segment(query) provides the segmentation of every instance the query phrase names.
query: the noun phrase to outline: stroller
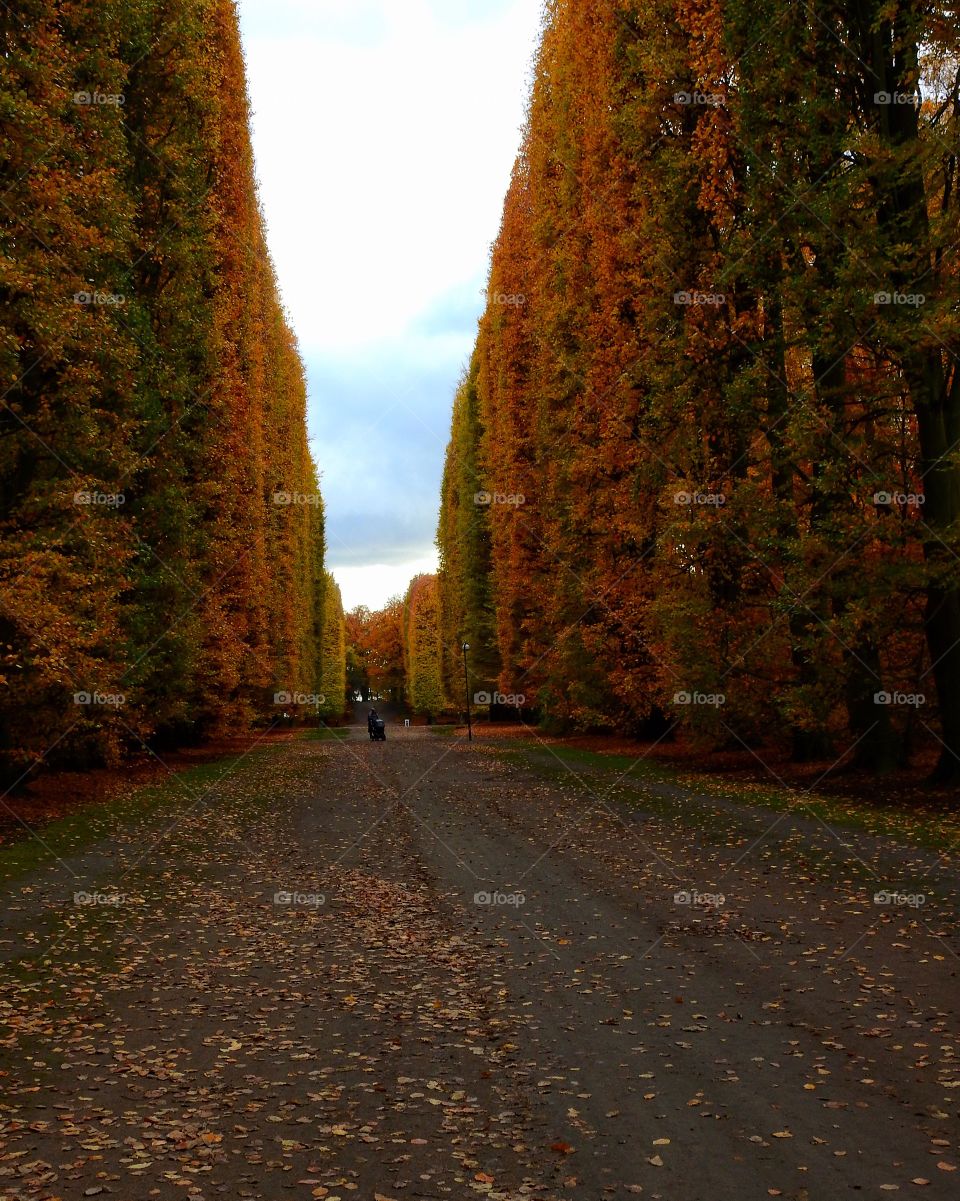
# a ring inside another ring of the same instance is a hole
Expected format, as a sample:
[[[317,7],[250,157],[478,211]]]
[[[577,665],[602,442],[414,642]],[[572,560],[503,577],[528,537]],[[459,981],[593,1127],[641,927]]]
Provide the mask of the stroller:
[[[370,739],[376,741],[386,741],[385,723],[382,718],[377,717],[370,720],[368,724]]]

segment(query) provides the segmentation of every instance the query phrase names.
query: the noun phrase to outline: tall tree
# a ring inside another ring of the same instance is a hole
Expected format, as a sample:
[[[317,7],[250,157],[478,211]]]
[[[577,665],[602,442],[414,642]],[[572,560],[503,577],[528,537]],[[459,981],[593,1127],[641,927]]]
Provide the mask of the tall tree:
[[[346,707],[347,682],[346,627],[340,590],[333,576],[328,571],[325,581],[324,617],[321,644],[320,688],[321,699],[319,710],[322,716],[337,718],[342,716]]]
[[[437,541],[440,558],[438,580],[444,692],[449,696],[460,695],[462,670],[461,647],[465,640],[470,645],[474,682],[479,690],[493,692],[499,684],[500,662],[496,636],[491,567],[490,508],[504,499],[484,489],[478,462],[478,452],[483,433],[480,421],[477,381],[478,365],[476,356],[454,399],[451,436],[445,463]],[[520,504],[519,496],[512,497],[513,503]]]
[[[436,575],[420,574],[411,581],[404,602],[404,653],[408,703],[413,711],[433,718],[447,707],[443,686],[439,599]]]

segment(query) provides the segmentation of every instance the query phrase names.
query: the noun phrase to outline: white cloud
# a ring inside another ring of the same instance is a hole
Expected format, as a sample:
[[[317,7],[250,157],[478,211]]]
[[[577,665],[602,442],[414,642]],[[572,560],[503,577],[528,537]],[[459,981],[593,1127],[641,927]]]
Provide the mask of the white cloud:
[[[518,0],[494,19],[481,20],[483,0],[473,5],[478,20],[450,28],[437,23],[426,3],[391,0],[362,10],[386,19],[387,35],[367,45],[338,35],[337,5],[319,5],[331,13],[329,32],[315,12],[299,30],[288,14],[274,34],[250,33],[247,52],[257,165],[270,242],[286,303],[304,352],[368,343],[400,334],[440,292],[478,274],[498,227],[502,201],[517,148],[526,92],[526,76],[539,5],[533,0]],[[274,7],[273,0],[241,0],[245,15]]]
[[[411,579],[419,573],[433,573],[438,569],[435,555],[414,559],[400,565],[374,564],[361,567],[335,567],[332,574],[340,587],[345,612],[362,603],[375,610],[381,607],[394,596],[403,596]]]

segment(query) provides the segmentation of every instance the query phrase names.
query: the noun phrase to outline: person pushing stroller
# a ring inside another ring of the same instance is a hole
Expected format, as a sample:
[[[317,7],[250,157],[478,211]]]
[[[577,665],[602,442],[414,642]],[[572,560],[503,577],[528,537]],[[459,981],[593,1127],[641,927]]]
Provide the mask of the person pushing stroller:
[[[385,727],[385,722],[379,715],[375,708],[371,708],[368,717],[368,731],[371,740],[386,740]]]

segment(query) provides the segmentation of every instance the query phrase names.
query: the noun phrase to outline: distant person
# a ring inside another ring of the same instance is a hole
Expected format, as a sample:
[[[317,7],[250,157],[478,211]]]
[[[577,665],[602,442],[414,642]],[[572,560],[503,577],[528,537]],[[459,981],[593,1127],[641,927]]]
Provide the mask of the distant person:
[[[385,721],[378,714],[376,709],[372,709],[368,717],[368,730],[371,740],[376,741],[386,741]]]

